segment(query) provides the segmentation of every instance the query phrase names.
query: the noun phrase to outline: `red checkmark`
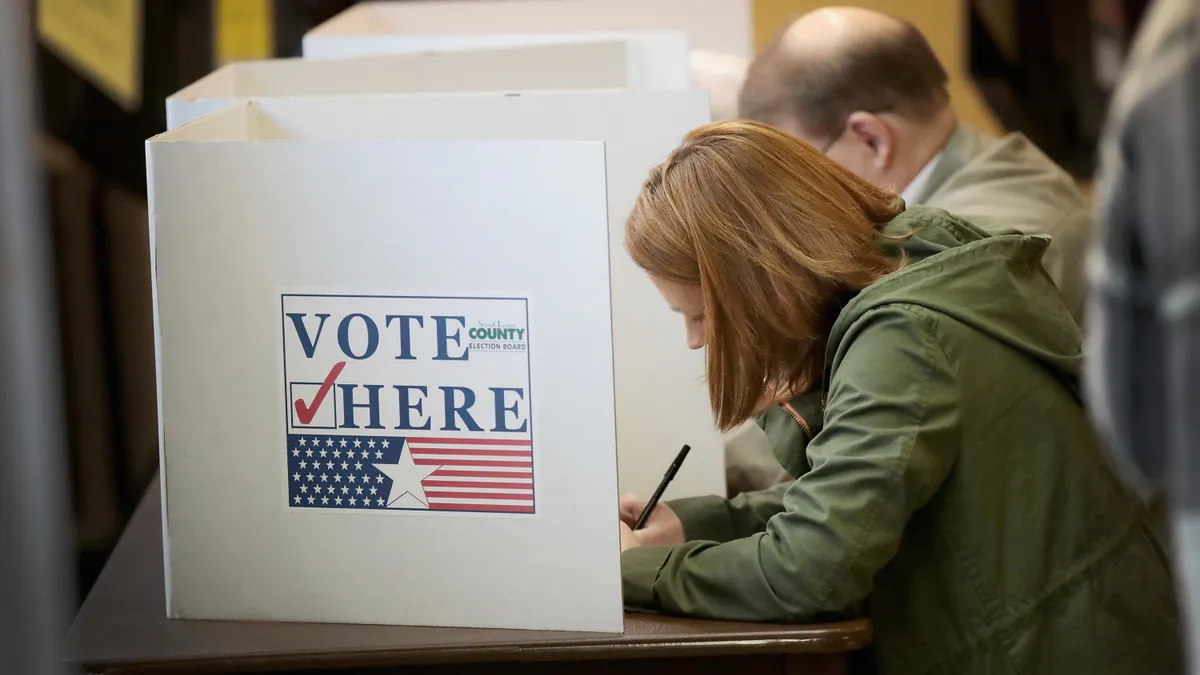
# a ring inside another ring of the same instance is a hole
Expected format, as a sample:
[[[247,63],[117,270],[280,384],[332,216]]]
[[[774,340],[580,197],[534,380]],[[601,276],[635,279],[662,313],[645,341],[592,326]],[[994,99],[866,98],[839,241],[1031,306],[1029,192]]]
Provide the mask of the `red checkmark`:
[[[332,368],[309,405],[305,404],[302,399],[296,399],[294,403],[297,416],[301,424],[306,425],[310,423],[339,375],[345,367],[346,362],[338,362]]]

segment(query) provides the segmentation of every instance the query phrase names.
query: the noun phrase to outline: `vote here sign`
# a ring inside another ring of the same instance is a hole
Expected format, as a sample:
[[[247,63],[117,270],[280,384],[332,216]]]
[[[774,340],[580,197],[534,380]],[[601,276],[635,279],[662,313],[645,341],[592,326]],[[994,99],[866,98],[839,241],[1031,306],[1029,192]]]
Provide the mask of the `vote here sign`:
[[[528,300],[516,297],[451,297],[282,293],[280,299],[286,434],[286,472],[288,507],[299,509],[336,509],[342,511],[449,511],[518,514],[535,513],[535,450],[531,409]]]

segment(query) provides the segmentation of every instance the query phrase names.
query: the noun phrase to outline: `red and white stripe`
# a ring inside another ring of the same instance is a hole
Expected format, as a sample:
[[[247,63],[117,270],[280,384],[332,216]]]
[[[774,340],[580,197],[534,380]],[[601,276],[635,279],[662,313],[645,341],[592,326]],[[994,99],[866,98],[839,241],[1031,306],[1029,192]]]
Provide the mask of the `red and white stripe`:
[[[461,438],[434,437],[410,438],[406,441],[415,465],[440,466],[422,482],[430,509],[516,513],[532,513],[534,509],[532,447],[530,439]]]

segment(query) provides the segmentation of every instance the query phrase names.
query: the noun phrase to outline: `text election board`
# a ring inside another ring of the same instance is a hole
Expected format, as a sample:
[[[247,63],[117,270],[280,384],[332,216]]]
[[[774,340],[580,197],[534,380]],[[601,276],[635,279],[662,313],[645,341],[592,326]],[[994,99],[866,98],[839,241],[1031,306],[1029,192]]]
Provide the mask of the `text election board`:
[[[622,630],[616,499],[617,493],[604,146],[599,142],[475,140],[379,140],[358,129],[355,139],[337,140],[339,120],[325,115],[326,135],[269,118],[255,103],[241,103],[147,142],[156,295],[168,613],[179,618],[311,621],[609,631]]]

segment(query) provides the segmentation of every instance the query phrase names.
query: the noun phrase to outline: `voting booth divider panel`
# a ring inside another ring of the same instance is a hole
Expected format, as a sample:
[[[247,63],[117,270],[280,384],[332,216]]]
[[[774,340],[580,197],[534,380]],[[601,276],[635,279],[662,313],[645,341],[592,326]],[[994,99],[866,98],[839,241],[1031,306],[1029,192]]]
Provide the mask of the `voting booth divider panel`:
[[[685,32],[688,47],[749,58],[753,56],[751,0],[423,0],[398,2],[362,2],[337,15],[308,32],[303,39],[304,56],[309,57],[339,52],[372,53],[364,50],[397,43],[397,38],[413,40],[451,37],[496,40],[506,35],[531,37],[558,34],[671,30]]]
[[[206,125],[257,125],[258,138],[283,140],[293,135],[321,139],[428,138],[601,140],[605,143],[610,255],[612,271],[613,319],[620,489],[625,492],[651,493],[682,443],[693,445],[692,453],[666,493],[666,498],[724,493],[723,439],[714,426],[705,386],[703,353],[686,349],[680,317],[669,310],[643,271],[633,263],[624,247],[624,222],[651,167],[663,160],[689,130],[709,120],[707,94],[696,91],[566,91],[505,94],[405,95],[401,96],[257,98],[259,108],[269,114],[252,115],[243,123],[235,113],[205,119]],[[188,136],[189,124],[172,132],[180,138]]]
[[[644,272],[634,264],[624,247],[624,224],[650,168],[664,159],[689,130],[708,121],[708,98],[703,91],[586,91],[582,92],[536,92],[513,95],[479,94],[372,97],[368,100],[351,97],[261,100],[260,104],[273,124],[300,133],[330,134],[330,138],[355,139],[385,132],[395,138],[420,136],[429,138],[602,140],[605,144],[612,296],[613,337],[620,486],[623,491],[650,494],[684,442],[694,448],[667,493],[667,498],[722,493],[724,486],[723,439],[714,426],[705,383],[703,352],[686,349],[682,319],[668,308]]]
[[[309,60],[332,60],[355,57],[422,53],[431,50],[451,51],[525,47],[600,42],[621,41],[626,45],[628,57],[626,73],[627,82],[631,88],[659,89],[687,89],[691,84],[687,36],[679,31],[591,31],[564,33],[496,33],[461,35],[377,35],[347,39],[342,37],[316,38],[305,37],[303,44],[303,57]]]
[[[244,101],[147,141],[158,372],[167,611],[171,617],[547,629],[620,632],[622,619],[616,504],[617,483],[606,161],[603,139],[555,140],[488,138],[402,138],[420,131],[401,120],[363,124],[366,100],[348,101],[341,110],[293,100],[282,106]]]
[[[710,92],[710,119],[735,119],[737,92],[753,54],[752,0],[411,0],[403,2],[360,2],[307,32],[301,43],[305,59],[375,55],[431,49],[475,49],[499,45],[542,44],[620,36],[634,40],[637,67],[655,82],[640,88],[695,88]],[[736,457],[737,470],[710,489],[715,493],[739,492],[747,479],[772,480],[787,476],[772,456],[766,436],[751,420],[725,434],[723,452]],[[656,32],[679,31],[676,45],[663,40]],[[629,484],[628,472],[622,470],[623,484]]]
[[[430,93],[454,92],[641,88],[632,40],[614,38],[605,40],[434,51],[340,59],[279,59],[228,64],[166,98],[167,126],[173,128],[247,98],[328,95]]]

